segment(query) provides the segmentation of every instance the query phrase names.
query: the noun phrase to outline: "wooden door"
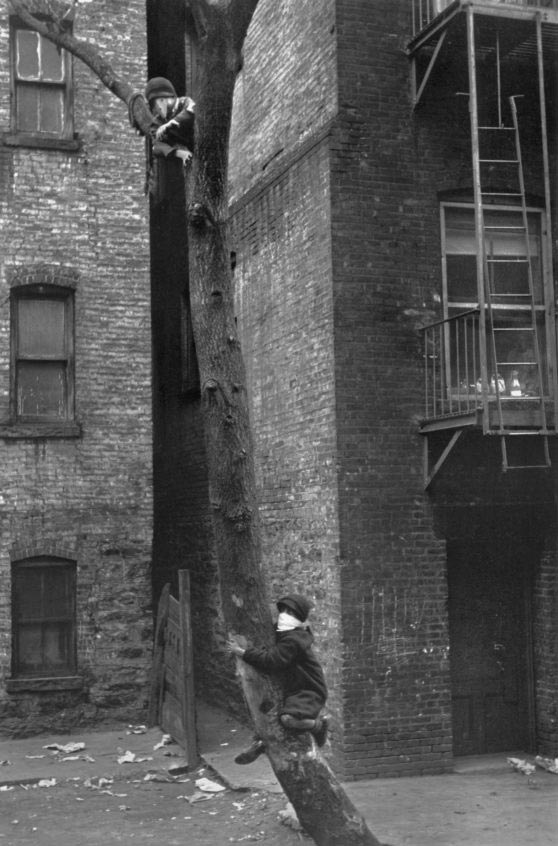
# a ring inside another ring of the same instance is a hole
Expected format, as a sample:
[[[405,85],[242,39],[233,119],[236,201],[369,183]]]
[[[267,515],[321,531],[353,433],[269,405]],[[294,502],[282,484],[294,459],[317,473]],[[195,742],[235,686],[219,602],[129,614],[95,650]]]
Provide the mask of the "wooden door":
[[[448,562],[450,645],[454,746],[454,755],[470,755],[517,750],[528,750],[530,746],[530,709],[533,695],[530,668],[530,603],[531,597],[530,554],[528,546],[508,542],[500,535],[482,543],[468,541],[448,544]]]

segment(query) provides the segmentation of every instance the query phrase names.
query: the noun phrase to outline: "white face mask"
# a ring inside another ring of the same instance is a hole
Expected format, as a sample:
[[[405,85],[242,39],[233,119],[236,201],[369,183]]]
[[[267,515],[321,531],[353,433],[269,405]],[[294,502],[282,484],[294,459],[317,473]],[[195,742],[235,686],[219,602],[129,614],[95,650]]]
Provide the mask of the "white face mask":
[[[279,613],[277,621],[277,630],[281,632],[293,630],[304,625],[300,620],[287,612],[283,611]]]

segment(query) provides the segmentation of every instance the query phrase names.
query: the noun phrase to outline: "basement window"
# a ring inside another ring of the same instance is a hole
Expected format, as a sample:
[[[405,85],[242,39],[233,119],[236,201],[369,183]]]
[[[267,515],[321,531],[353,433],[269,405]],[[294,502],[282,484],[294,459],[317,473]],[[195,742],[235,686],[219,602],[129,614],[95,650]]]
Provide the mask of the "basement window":
[[[13,131],[23,138],[33,136],[39,140],[73,139],[73,122],[71,108],[71,64],[69,54],[38,33],[19,23],[13,23],[11,28],[12,84],[14,109],[12,123]]]
[[[73,317],[73,291],[55,286],[39,285],[12,289],[12,384],[13,418],[15,422],[47,423],[72,420],[74,415],[74,340]]]
[[[12,619],[13,623],[12,674],[13,679],[44,677],[71,676],[76,671],[76,563],[66,559],[47,557],[37,557],[14,562],[12,566]]]

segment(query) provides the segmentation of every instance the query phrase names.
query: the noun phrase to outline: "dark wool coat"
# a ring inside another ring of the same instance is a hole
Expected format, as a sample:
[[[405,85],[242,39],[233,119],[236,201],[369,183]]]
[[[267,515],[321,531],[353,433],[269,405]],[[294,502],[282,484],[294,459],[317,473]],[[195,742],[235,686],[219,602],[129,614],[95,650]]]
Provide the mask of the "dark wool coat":
[[[278,677],[283,689],[284,699],[280,714],[290,714],[299,719],[317,717],[327,698],[327,688],[322,668],[312,648],[314,638],[309,628],[299,628],[285,632],[276,632],[276,641],[275,646],[268,648],[251,647],[246,650],[242,659],[260,671]]]
[[[158,155],[168,156],[178,148],[186,147],[192,152],[194,143],[194,102],[188,97],[179,97],[166,118],[156,115],[152,121],[153,145],[153,152]],[[157,128],[172,119],[177,120],[178,126],[169,127],[160,141],[155,140],[154,134]]]

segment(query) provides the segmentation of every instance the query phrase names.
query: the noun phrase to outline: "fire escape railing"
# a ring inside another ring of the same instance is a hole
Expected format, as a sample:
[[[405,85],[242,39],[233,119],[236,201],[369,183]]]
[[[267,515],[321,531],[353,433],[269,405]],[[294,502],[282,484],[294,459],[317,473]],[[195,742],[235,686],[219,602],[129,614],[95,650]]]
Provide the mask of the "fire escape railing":
[[[422,329],[424,344],[425,409],[424,414],[426,420],[437,419],[454,415],[474,414],[481,407],[483,394],[479,337],[479,325],[480,313],[479,309],[471,309],[428,325]]]
[[[436,17],[452,4],[453,0],[411,0],[412,16],[412,35],[415,36],[428,26]],[[558,0],[484,0],[490,4],[514,7],[521,6],[532,8],[551,9],[558,10]]]

